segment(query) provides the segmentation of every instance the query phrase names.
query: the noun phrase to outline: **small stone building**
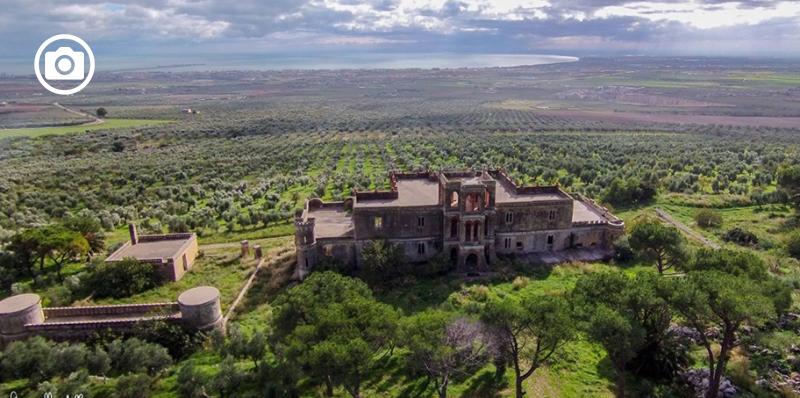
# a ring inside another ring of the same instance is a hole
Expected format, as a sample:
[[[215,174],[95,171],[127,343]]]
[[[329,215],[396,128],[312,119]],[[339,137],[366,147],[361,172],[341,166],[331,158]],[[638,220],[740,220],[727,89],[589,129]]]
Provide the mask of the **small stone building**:
[[[153,264],[163,279],[169,281],[178,281],[185,273],[191,269],[198,254],[197,234],[189,233],[182,233],[147,235],[138,235],[135,224],[129,224],[130,240],[105,259],[108,262],[120,261],[126,258],[134,258],[140,261]]]
[[[394,174],[390,176],[391,187],[389,191],[356,192],[354,196],[340,202],[325,202],[319,199],[308,200],[302,213],[295,221],[298,275],[300,279],[325,256],[331,256],[357,268],[361,262],[361,248],[370,240],[385,240],[403,248],[406,258],[412,262],[424,262],[442,253],[447,255],[458,270],[464,272],[480,272],[490,270],[498,255],[522,255],[563,251],[568,249],[589,248],[608,252],[612,247],[613,241],[624,233],[624,222],[590,199],[568,194],[556,186],[517,186],[501,171]]]

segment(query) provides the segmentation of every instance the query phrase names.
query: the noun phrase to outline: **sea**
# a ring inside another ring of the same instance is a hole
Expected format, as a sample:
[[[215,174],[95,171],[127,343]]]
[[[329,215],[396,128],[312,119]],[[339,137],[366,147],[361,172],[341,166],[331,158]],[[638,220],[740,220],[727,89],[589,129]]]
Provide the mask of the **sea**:
[[[134,56],[104,54],[100,51],[95,51],[96,72],[147,71],[151,70],[172,71],[213,71],[248,70],[318,70],[355,69],[435,69],[509,67],[529,65],[538,65],[578,61],[577,57],[557,55],[535,54],[474,54],[452,53],[357,53],[353,54],[329,53],[306,55],[279,53],[257,54],[196,54],[162,55],[151,56],[138,54]],[[33,74],[33,62],[19,59],[0,59],[0,74],[17,75]]]

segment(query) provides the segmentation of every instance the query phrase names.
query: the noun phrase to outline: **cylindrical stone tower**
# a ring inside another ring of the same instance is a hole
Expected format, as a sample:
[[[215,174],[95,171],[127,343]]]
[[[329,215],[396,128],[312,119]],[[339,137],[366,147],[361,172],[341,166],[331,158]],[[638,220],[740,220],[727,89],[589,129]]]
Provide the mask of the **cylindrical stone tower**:
[[[205,331],[222,328],[222,316],[220,300],[220,293],[217,288],[209,286],[201,286],[190,289],[184,292],[179,296],[178,301],[182,319],[185,325],[201,331]]]
[[[4,344],[27,336],[27,332],[25,328],[25,324],[39,324],[43,323],[45,319],[40,296],[31,293],[12,296],[0,301],[0,343]]]

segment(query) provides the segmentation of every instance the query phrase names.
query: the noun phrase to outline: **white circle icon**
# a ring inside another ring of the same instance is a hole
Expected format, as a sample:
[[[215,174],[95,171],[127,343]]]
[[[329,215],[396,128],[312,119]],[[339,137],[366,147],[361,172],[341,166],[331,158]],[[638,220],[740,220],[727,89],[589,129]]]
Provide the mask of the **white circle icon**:
[[[92,79],[95,69],[95,60],[92,50],[86,42],[77,36],[66,34],[58,34],[47,39],[39,47],[35,55],[34,66],[36,77],[43,87],[52,93],[60,95],[69,95],[77,93],[86,87]],[[68,40],[79,44],[88,56],[88,73],[84,73],[84,52],[76,51],[70,47],[60,47],[55,51],[43,52],[49,45],[59,40]],[[58,89],[49,84],[47,80],[62,81],[82,81],[79,85],[70,89]],[[40,70],[40,59],[44,52],[44,76]]]

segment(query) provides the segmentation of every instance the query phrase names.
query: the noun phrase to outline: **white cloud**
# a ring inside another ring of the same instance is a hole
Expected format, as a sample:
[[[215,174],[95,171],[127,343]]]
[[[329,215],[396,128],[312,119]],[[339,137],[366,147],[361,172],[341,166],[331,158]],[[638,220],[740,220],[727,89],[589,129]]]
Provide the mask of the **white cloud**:
[[[175,38],[208,39],[219,37],[232,25],[227,21],[210,20],[200,16],[176,12],[175,8],[159,8],[136,5],[122,5],[114,3],[104,3],[99,5],[93,4],[72,4],[53,7],[48,14],[70,31],[78,33],[90,33],[97,37],[107,37],[112,38],[134,35],[138,37],[159,38]]]
[[[166,42],[200,42],[226,48],[232,43],[265,43],[278,46],[282,43],[290,50],[316,45],[322,46],[402,48],[417,52],[432,50],[513,52],[534,51],[538,48],[550,50],[604,52],[647,51],[673,48],[699,54],[712,50],[729,49],[738,54],[751,54],[759,50],[780,54],[793,53],[800,49],[800,1],[726,0],[662,0],[653,2],[621,0],[270,0],[142,0],[135,1],[99,0],[4,0],[0,13],[0,36],[20,38],[31,42],[18,52],[28,54],[44,38],[56,33],[71,32],[92,41],[114,45],[127,42],[155,48]],[[23,47],[19,42],[0,41],[0,51],[6,53],[15,47]],[[297,40],[271,40],[278,36]]]
[[[621,5],[607,6],[594,11],[594,17],[605,18],[619,16],[637,17],[656,22],[666,21],[683,23],[701,29],[706,29],[739,25],[754,25],[775,18],[800,17],[800,3],[794,2],[779,2],[771,7],[745,7],[739,2],[730,2],[705,6],[689,1],[679,3],[671,2],[632,2]]]

